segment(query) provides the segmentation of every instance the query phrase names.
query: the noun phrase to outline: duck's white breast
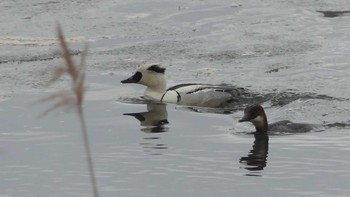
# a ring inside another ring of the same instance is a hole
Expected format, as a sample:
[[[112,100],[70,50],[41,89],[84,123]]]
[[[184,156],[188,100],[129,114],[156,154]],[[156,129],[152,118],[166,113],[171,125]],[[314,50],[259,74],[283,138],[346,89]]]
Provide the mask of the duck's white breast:
[[[165,92],[161,98],[160,101],[166,103],[178,103],[180,101],[181,97],[179,93],[175,90],[169,90]]]

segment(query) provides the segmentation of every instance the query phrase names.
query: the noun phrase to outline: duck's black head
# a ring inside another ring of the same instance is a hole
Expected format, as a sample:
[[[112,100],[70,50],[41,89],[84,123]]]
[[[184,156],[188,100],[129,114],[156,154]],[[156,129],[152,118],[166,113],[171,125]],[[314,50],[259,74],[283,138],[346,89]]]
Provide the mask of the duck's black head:
[[[267,118],[264,110],[262,106],[257,104],[255,104],[245,108],[244,112],[244,116],[238,121],[240,122],[244,122],[249,121],[253,123],[256,129],[256,131],[261,132],[267,132],[268,128]]]
[[[251,105],[245,108],[244,112],[244,116],[238,121],[240,122],[251,121],[259,116],[263,116],[265,114],[264,110],[262,106],[257,104],[253,104],[255,105]]]

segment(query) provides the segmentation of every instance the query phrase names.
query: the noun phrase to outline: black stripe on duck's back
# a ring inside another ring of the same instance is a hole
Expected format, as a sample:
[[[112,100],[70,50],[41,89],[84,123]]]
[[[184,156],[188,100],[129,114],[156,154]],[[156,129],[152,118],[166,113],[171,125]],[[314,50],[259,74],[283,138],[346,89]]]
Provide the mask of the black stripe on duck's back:
[[[196,84],[199,85],[203,85],[203,87],[200,87],[191,91],[190,91],[185,94],[190,94],[205,90],[211,90],[217,92],[228,93],[232,93],[236,91],[237,91],[237,93],[244,90],[243,88],[239,88],[237,89],[236,87],[232,86],[224,87],[226,86],[214,86],[203,84]]]
[[[234,91],[243,92],[247,90],[244,88],[233,86],[218,86],[215,90],[215,91],[224,92],[230,92]]]
[[[185,84],[181,84],[173,86],[167,89],[167,91],[172,90],[176,90],[176,89],[188,86],[197,85],[206,85],[204,84],[191,83],[187,83]]]
[[[179,90],[179,89],[193,86],[197,86],[198,87],[193,87],[193,89],[190,89],[186,92],[182,92],[186,94],[191,94],[202,91],[207,89],[208,90],[213,90],[220,89],[220,87],[219,86],[215,86],[206,84],[190,83],[186,83],[188,84],[180,84],[172,87],[168,89],[168,91]]]
[[[202,88],[198,88],[188,92],[185,93],[187,94],[191,94],[207,89],[213,89],[213,87],[200,87]]]
[[[241,92],[245,91],[245,89],[243,88],[238,88],[234,86],[215,85],[208,84],[194,83],[185,83],[187,84],[182,84],[176,85],[167,89],[167,91],[176,90],[192,86],[200,86],[192,89],[193,90],[189,89],[186,93],[185,91],[185,94],[192,94],[201,91],[206,90],[210,90],[218,92],[230,93],[235,92],[238,94]]]

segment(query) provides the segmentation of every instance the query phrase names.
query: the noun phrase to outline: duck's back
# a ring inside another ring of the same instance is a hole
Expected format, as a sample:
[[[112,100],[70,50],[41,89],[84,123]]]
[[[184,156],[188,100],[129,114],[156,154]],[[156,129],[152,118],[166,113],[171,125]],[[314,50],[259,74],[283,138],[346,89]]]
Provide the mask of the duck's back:
[[[276,122],[269,125],[269,132],[272,133],[287,133],[285,134],[291,133],[289,134],[298,133],[303,133],[311,131],[316,129],[317,127],[317,125],[302,123],[294,123],[290,121],[286,120],[284,120],[282,121]]]
[[[164,101],[170,100],[174,100],[174,97],[176,97],[177,103],[183,105],[191,105],[207,107],[218,107],[226,104],[234,100],[234,97],[238,95],[240,91],[236,87],[232,86],[224,86],[216,85],[200,84],[190,83],[188,84],[182,84],[174,86],[168,89],[164,97]]]

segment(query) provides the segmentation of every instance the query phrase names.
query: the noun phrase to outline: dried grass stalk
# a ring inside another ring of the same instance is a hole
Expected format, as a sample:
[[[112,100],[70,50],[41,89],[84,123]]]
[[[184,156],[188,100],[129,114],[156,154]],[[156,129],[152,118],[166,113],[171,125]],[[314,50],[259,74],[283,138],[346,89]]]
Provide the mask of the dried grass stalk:
[[[62,56],[65,61],[64,67],[60,67],[54,70],[53,75],[51,79],[47,84],[52,84],[61,78],[64,74],[68,74],[68,75],[72,82],[70,90],[58,91],[40,99],[38,102],[46,102],[53,101],[54,103],[51,107],[46,110],[43,114],[44,115],[58,108],[68,108],[74,107],[77,111],[79,117],[86,156],[89,171],[90,175],[93,192],[95,197],[99,197],[97,183],[95,176],[93,164],[90,147],[88,135],[86,127],[83,109],[82,105],[83,103],[85,88],[84,89],[85,73],[85,66],[87,51],[87,46],[81,55],[80,63],[77,66],[74,62],[72,58],[60,26],[58,25],[57,29],[58,37],[59,42],[63,52]]]

